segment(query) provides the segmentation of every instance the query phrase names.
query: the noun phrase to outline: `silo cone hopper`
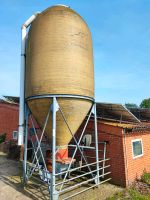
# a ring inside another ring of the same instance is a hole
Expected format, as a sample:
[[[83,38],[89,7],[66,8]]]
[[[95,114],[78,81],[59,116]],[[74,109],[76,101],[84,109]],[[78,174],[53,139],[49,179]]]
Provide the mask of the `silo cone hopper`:
[[[88,113],[93,103],[94,93],[94,80],[93,57],[91,34],[86,23],[78,14],[68,7],[64,6],[53,6],[40,13],[32,23],[28,35],[26,49],[26,69],[25,92],[25,97],[32,114],[42,128],[44,126],[45,120],[51,104],[52,104],[52,96],[56,96],[58,104],[66,119],[73,134],[76,132]],[[59,109],[56,116],[56,145],[61,148],[67,145],[71,141],[72,137]],[[52,113],[50,116],[45,131],[51,142],[52,136]]]

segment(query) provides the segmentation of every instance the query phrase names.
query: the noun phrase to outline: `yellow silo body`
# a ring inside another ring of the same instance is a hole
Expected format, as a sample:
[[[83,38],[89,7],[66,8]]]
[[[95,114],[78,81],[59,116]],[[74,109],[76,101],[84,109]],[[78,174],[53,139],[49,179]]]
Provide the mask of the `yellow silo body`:
[[[27,101],[27,103],[33,115],[41,127],[43,127],[49,108],[52,98],[48,97],[48,95],[69,95],[74,96],[71,98],[64,98],[59,97],[57,100],[74,135],[88,113],[92,105],[92,100],[94,97],[94,78],[93,55],[91,35],[86,23],[78,14],[68,7],[62,6],[54,6],[47,9],[38,15],[31,25],[28,36],[26,50],[26,69],[25,94]],[[59,111],[58,110],[56,120],[56,142],[57,146],[67,145],[70,141],[72,137]],[[46,133],[51,141],[52,135],[52,117],[51,114],[46,129]],[[40,98],[30,99],[30,97],[38,97],[42,97]],[[81,97],[88,97],[86,98],[79,98]]]

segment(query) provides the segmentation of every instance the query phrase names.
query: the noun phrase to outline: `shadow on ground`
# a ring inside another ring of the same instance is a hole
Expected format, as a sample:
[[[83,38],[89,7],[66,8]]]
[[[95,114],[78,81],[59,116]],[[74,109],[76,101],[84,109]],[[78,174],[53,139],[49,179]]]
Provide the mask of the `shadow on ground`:
[[[34,200],[45,200],[49,199],[48,194],[44,194],[45,192],[47,193],[47,188],[41,185],[37,185],[37,184],[32,182],[31,184],[31,181],[28,185],[24,186],[20,177],[16,176],[15,178],[14,176],[9,178],[3,177],[2,180],[3,182],[16,190],[26,196]]]
[[[37,183],[39,182],[29,181],[28,185],[24,185],[23,182],[21,175],[22,173],[22,164],[21,162],[8,159],[6,154],[0,152],[0,199],[10,199],[12,200],[17,198],[15,197],[17,196],[20,200],[25,198],[26,197],[24,196],[29,197],[25,199],[41,200],[45,200],[49,199],[49,196],[48,191],[46,185],[42,184]],[[19,193],[15,193],[15,189],[17,192]],[[11,194],[12,192],[12,196]]]

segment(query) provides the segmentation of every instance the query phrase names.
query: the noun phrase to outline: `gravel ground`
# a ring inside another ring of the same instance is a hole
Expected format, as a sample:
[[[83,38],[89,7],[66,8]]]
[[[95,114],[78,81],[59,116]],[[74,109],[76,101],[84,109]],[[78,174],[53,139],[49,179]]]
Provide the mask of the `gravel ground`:
[[[20,163],[16,161],[12,160],[8,160],[5,153],[0,152],[0,200],[29,200],[33,199],[36,200],[45,200],[49,199],[47,189],[45,185],[38,184],[37,182],[30,181],[28,185],[24,188],[21,179],[21,170]],[[123,189],[114,185],[108,183],[104,183],[97,188],[91,189],[77,196],[70,198],[72,200],[105,200],[109,197],[118,192],[122,191]],[[59,198],[61,199],[69,195],[70,196],[74,191],[71,192],[66,194]],[[79,191],[86,188],[80,188],[75,191]]]

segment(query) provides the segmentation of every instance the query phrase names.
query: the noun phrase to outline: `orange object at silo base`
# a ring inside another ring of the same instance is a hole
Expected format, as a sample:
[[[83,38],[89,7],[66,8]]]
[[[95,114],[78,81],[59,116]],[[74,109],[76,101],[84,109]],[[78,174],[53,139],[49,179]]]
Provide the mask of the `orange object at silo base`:
[[[68,7],[62,6],[54,6],[47,9],[43,13],[39,14],[32,24],[28,36],[26,55],[26,89],[25,93],[28,105],[33,115],[41,127],[43,127],[48,110],[52,102],[52,98],[45,98],[28,100],[28,97],[50,95],[71,95],[84,96],[93,99],[94,97],[94,79],[93,56],[91,35],[86,23],[78,14]],[[92,100],[75,98],[57,98],[58,103],[62,110],[73,134],[75,133],[88,113],[92,105]],[[56,118],[56,145],[59,146],[67,145],[70,141],[72,137],[59,111],[58,110]],[[46,128],[46,132],[51,141],[52,135],[52,117],[51,115]]]
[[[63,164],[61,165],[66,164],[64,165],[68,164],[66,165],[70,164],[71,160],[73,163],[77,160],[75,159],[72,160],[72,158],[68,157],[68,148],[61,148],[57,150],[56,157],[56,163],[59,164]],[[51,155],[52,155],[50,150],[47,150],[46,153],[46,162],[47,170],[52,173],[52,160]]]
[[[60,148],[59,150],[58,148],[56,155],[56,159],[67,159],[68,157],[68,148]]]

